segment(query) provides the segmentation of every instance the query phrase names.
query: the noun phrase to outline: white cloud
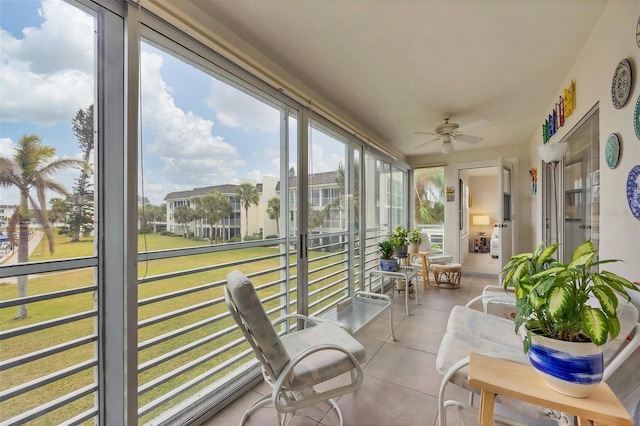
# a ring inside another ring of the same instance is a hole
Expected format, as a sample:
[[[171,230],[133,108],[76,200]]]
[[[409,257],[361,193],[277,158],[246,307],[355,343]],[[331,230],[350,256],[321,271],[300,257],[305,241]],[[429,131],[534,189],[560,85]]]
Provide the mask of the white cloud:
[[[15,153],[15,146],[10,138],[0,138],[0,157],[13,158],[13,157]]]
[[[237,169],[245,164],[235,148],[221,137],[212,135],[214,123],[191,112],[186,112],[177,107],[171,94],[171,88],[167,86],[160,73],[163,62],[161,55],[142,51],[141,62],[142,118],[146,136],[150,134],[151,140],[143,141],[148,148],[146,154],[156,155],[163,163],[162,176],[172,184],[185,185],[189,188],[215,184],[226,183],[237,175]]]
[[[0,30],[0,45],[2,45],[2,73],[0,73],[0,115],[3,121],[15,122],[28,121],[48,125],[61,121],[68,122],[80,108],[85,108],[93,103],[94,89],[93,71],[95,51],[94,19],[79,9],[61,1],[43,0],[39,12],[44,21],[40,27],[28,27],[23,29],[21,38],[16,38],[4,30]]]
[[[262,182],[263,173],[259,170],[254,170],[247,173],[247,179],[251,181],[258,182]]]
[[[326,161],[324,157],[324,151],[322,145],[314,143],[312,143],[312,148],[310,153],[309,164],[309,170],[311,174],[326,172],[334,169],[329,166]]]
[[[205,99],[206,105],[214,111],[220,123],[226,126],[247,130],[256,129],[264,131],[277,132],[280,125],[279,120],[280,114],[278,110],[231,86],[212,78],[211,95]]]
[[[344,165],[345,162],[344,155],[340,154],[335,154],[335,153],[330,155],[331,163],[331,164],[335,164],[334,169],[337,169],[338,165],[341,163]]]

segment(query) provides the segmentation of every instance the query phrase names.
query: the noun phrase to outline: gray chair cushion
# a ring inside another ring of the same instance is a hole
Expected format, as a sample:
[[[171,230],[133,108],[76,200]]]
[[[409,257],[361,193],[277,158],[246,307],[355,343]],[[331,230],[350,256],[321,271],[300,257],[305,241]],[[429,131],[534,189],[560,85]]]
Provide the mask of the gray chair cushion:
[[[319,323],[312,327],[306,328],[297,332],[282,336],[282,341],[288,353],[292,357],[309,348],[317,345],[330,344],[342,347],[354,356],[359,363],[366,361],[366,352],[364,347],[344,329],[336,324],[328,321]],[[354,366],[350,358],[343,352],[335,350],[323,350],[314,353],[304,359],[294,367],[293,379],[289,385],[290,389],[304,389],[323,382],[353,370]]]
[[[227,285],[233,299],[240,314],[244,319],[248,328],[253,336],[255,342],[264,355],[275,374],[279,375],[282,370],[290,360],[289,356],[286,349],[268,317],[252,284],[240,271],[233,271],[227,275]]]

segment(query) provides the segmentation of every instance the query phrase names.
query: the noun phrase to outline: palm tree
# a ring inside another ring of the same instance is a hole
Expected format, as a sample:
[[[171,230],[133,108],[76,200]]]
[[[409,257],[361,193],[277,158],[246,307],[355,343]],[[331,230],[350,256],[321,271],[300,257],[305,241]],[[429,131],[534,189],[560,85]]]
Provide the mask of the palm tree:
[[[166,221],[166,205],[162,205],[160,206],[148,204],[145,208],[145,212],[148,216],[148,220],[152,222],[153,232],[156,233],[157,231],[157,223]]]
[[[184,205],[180,205],[175,208],[174,213],[174,220],[182,226],[183,234],[184,238],[187,238],[188,234],[188,223],[192,221],[195,215],[193,211],[188,207]]]
[[[56,151],[54,147],[42,145],[39,136],[32,134],[22,136],[18,142],[18,147],[13,158],[0,157],[0,185],[4,187],[15,186],[20,192],[20,204],[19,208],[10,220],[10,226],[13,230],[18,224],[18,263],[28,263],[28,257],[29,225],[32,215],[42,227],[47,238],[50,252],[54,253],[54,243],[51,226],[49,222],[46,206],[46,191],[52,191],[68,197],[68,191],[60,184],[50,178],[59,170],[70,167],[82,168],[84,164],[80,161],[71,159],[62,159],[50,161],[55,157]],[[27,297],[28,276],[19,276],[18,281],[18,298]],[[19,305],[17,318],[21,319],[27,316],[27,305]],[[9,236],[14,244],[14,233],[10,232]],[[29,191],[35,189],[36,197]]]
[[[50,201],[51,206],[50,213],[52,222],[57,222],[61,223],[65,221],[69,210],[69,208],[66,202],[60,198],[52,198]]]
[[[439,167],[417,170],[415,174],[415,201],[416,223],[424,224],[441,223],[444,219],[443,215],[444,189],[444,169]]]
[[[267,211],[269,218],[276,221],[277,232],[277,236],[280,236],[279,228],[280,208],[280,200],[278,197],[274,197],[268,200],[268,206]]]
[[[206,213],[210,229],[210,243],[213,244],[214,238],[214,232],[213,225],[225,218],[229,215],[232,209],[231,203],[229,201],[223,194],[217,191],[214,191],[209,194],[195,199],[195,203]]]
[[[251,204],[258,205],[260,200],[260,196],[255,186],[249,183],[242,183],[236,188],[236,192],[240,200],[241,204],[245,210],[245,237],[248,236],[248,211],[251,205]]]

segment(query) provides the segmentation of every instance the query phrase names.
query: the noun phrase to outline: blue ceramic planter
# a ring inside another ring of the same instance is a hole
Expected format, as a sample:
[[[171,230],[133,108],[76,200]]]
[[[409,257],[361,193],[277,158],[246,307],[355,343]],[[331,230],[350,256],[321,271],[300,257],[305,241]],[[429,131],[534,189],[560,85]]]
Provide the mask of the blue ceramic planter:
[[[565,395],[575,397],[585,397],[602,381],[604,366],[602,348],[592,343],[578,343],[561,341],[532,334],[532,344],[528,354],[531,364],[542,376],[548,386],[554,390]]]
[[[380,269],[381,271],[392,272],[396,272],[398,269],[398,264],[396,259],[381,259],[380,262]]]

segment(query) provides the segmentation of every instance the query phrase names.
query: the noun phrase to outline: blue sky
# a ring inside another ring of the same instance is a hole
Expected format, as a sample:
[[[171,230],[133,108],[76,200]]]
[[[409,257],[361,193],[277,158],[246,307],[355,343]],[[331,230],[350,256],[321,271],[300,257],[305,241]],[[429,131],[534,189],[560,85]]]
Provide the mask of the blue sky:
[[[142,156],[144,163],[144,194],[153,204],[160,204],[167,193],[205,186],[229,183],[260,182],[264,175],[278,176],[280,164],[280,146],[279,113],[276,109],[196,68],[182,59],[154,47],[143,40],[141,63]],[[11,157],[21,135],[34,133],[40,136],[45,144],[54,146],[58,157],[80,157],[79,149],[71,128],[71,121],[79,109],[85,109],[94,102],[95,78],[94,61],[95,53],[94,40],[95,22],[92,16],[60,0],[0,0],[0,53],[2,62],[0,76],[0,156]],[[336,168],[339,161],[343,160],[343,147],[314,131],[312,150],[312,172],[322,172]],[[16,190],[2,188],[0,192],[0,204],[18,203]],[[69,170],[60,173],[55,177],[70,190],[77,172]],[[290,154],[295,157],[295,147]]]

